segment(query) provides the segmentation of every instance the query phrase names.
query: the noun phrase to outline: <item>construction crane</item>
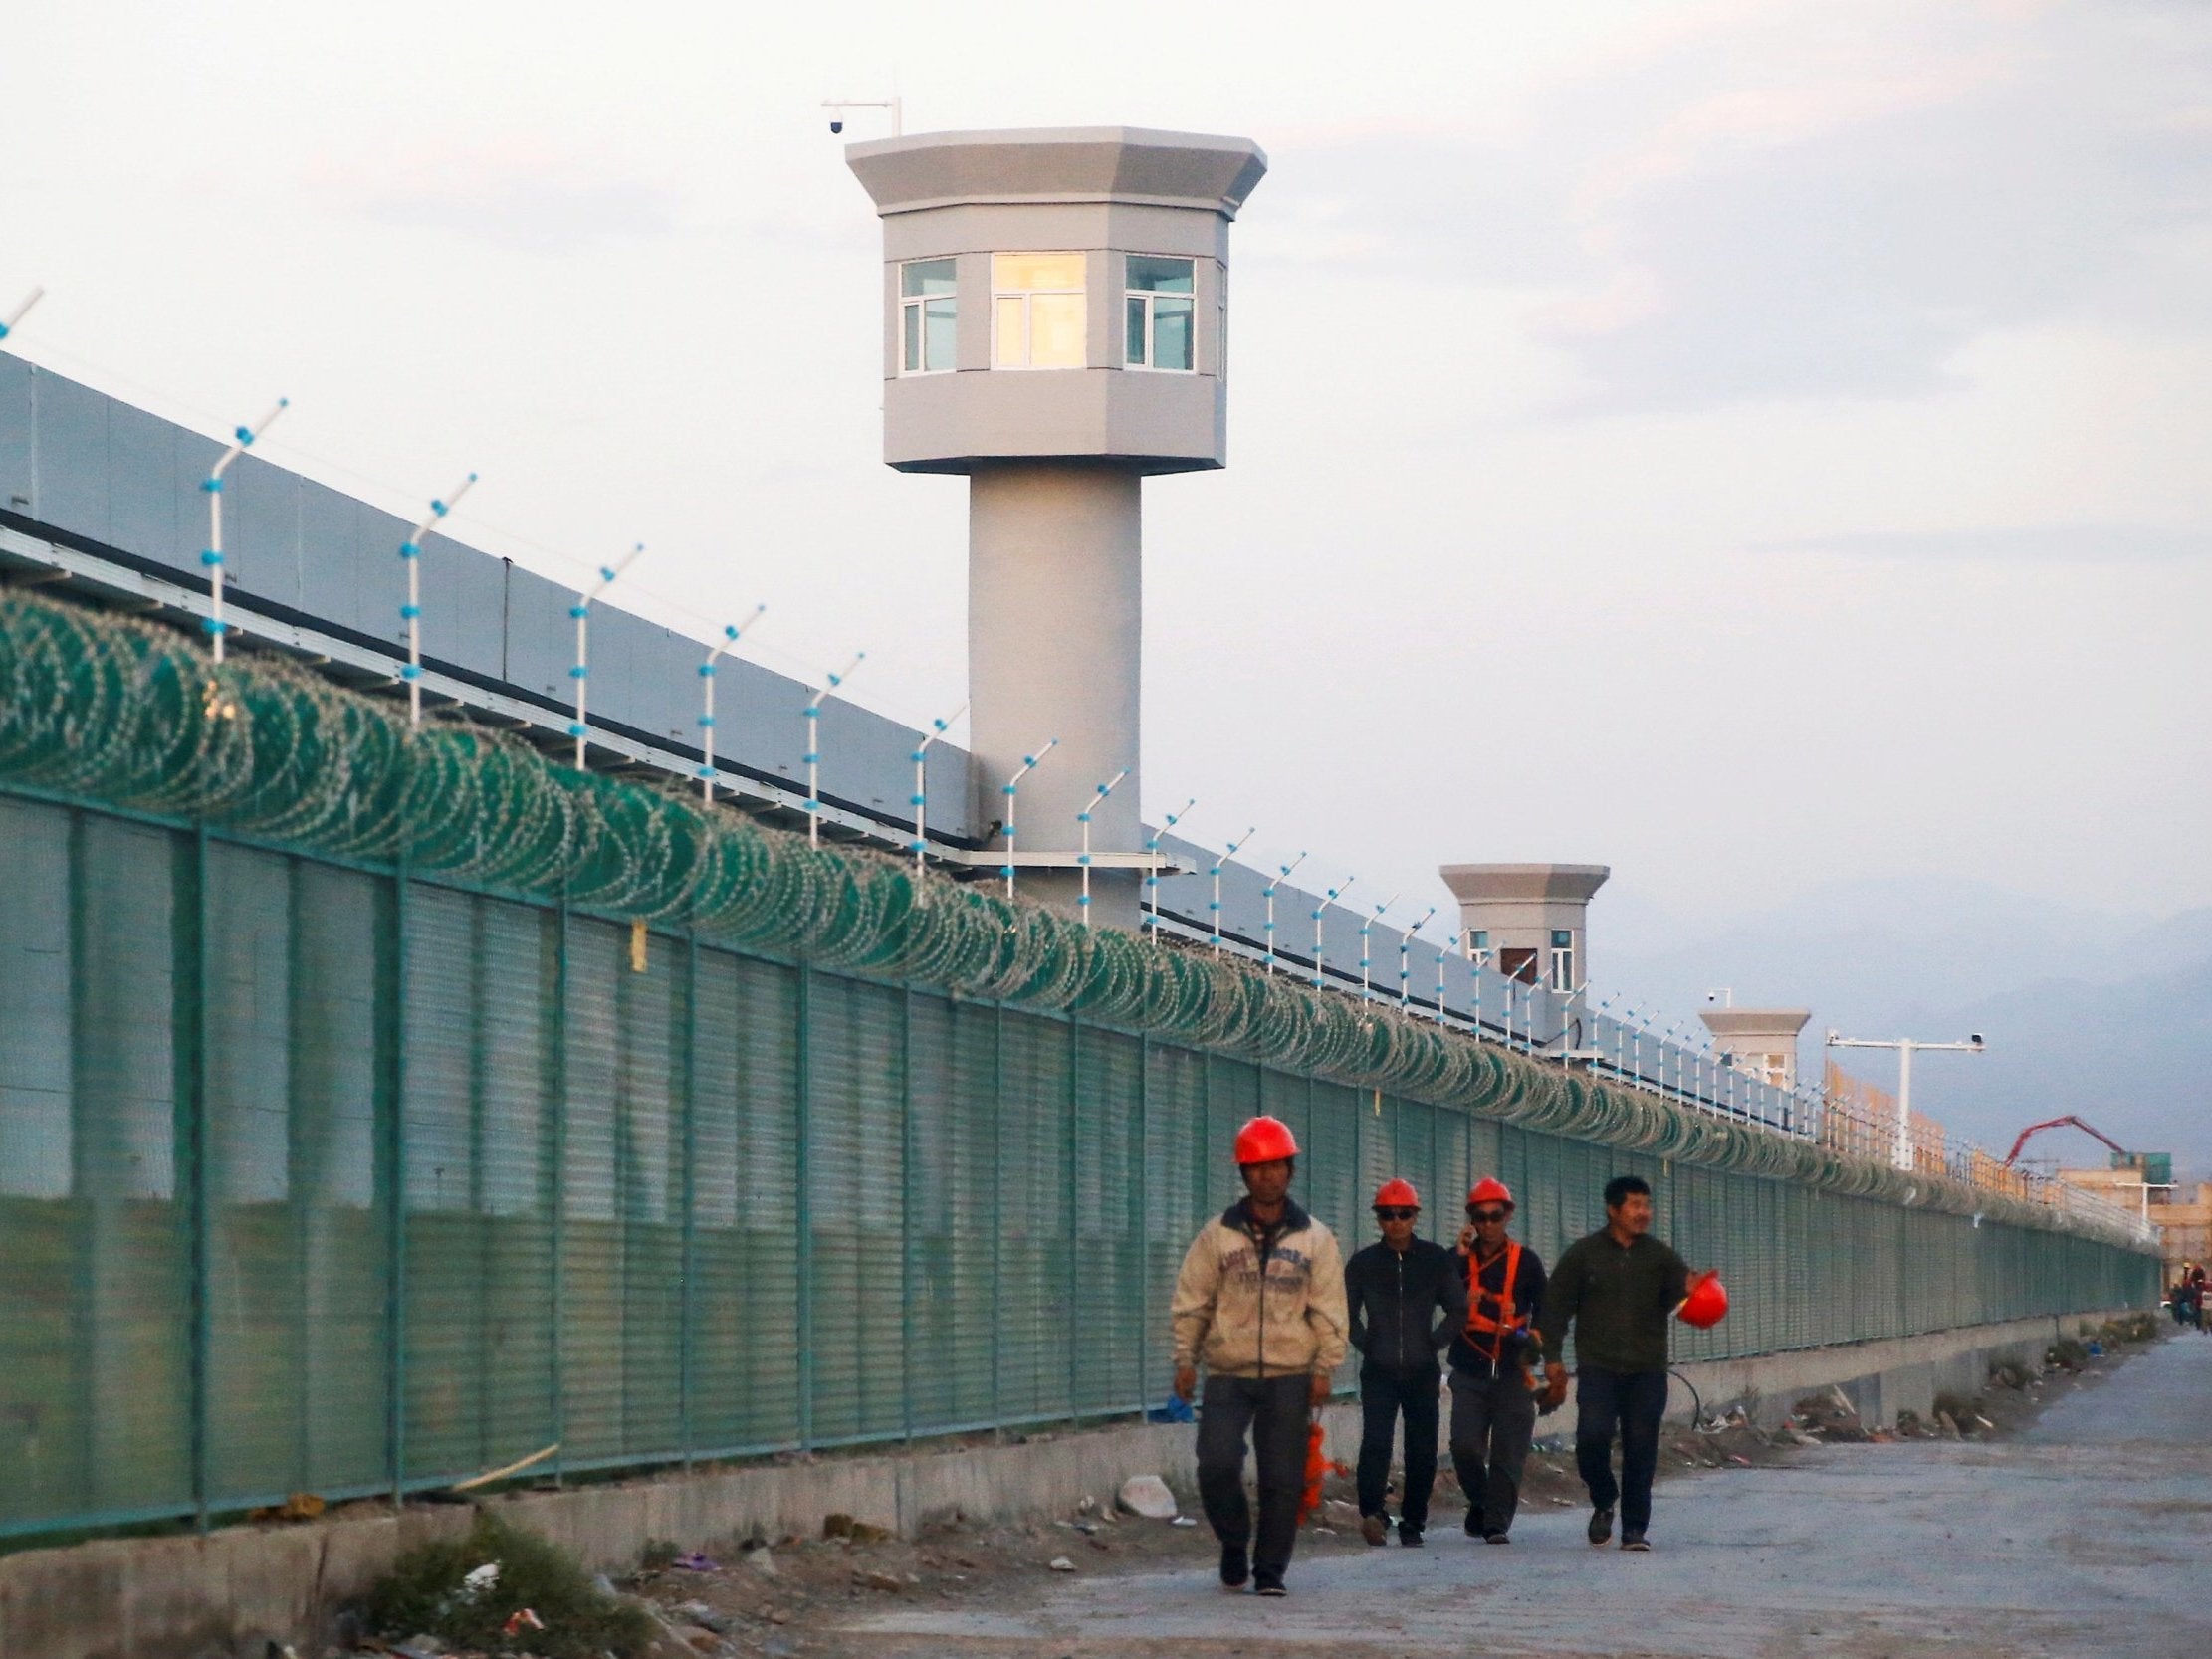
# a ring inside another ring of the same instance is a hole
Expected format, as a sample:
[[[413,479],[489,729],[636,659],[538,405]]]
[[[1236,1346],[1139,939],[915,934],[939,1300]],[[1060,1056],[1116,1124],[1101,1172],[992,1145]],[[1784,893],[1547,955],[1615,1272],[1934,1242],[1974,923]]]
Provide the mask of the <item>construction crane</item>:
[[[2076,1115],[2068,1115],[2029,1126],[2020,1133],[2004,1162],[2009,1167],[2015,1163],[2030,1140],[2040,1132],[2056,1128],[2071,1127],[2081,1130],[2103,1143],[2123,1159],[2132,1157],[2125,1147]]]

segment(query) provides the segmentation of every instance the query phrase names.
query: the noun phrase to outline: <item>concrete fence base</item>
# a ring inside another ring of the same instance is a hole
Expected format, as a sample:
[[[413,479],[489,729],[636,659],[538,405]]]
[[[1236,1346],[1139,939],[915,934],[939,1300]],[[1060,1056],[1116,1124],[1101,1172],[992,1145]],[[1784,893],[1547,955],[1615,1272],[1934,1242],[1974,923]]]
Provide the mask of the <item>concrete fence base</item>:
[[[1066,1513],[1086,1494],[1106,1504],[1131,1474],[1156,1473],[1187,1494],[1194,1480],[1194,1433],[1188,1425],[1122,1424],[998,1445],[845,1456],[669,1474],[613,1485],[491,1500],[502,1517],[560,1543],[592,1569],[627,1570],[650,1539],[713,1549],[750,1537],[816,1536],[826,1515],[841,1512],[909,1537],[943,1518],[998,1523]],[[7,1659],[264,1659],[271,1640],[318,1652],[334,1612],[359,1596],[409,1546],[467,1530],[469,1507],[422,1505],[394,1514],[341,1514],[309,1525],[231,1527],[205,1536],[98,1542],[0,1556],[0,1654]],[[1929,1416],[1936,1391],[1977,1392],[1998,1360],[2037,1361],[2048,1343],[2105,1315],[2079,1315],[1978,1326],[1915,1337],[1678,1366],[1709,1412],[1741,1402],[1759,1422],[1774,1424],[1806,1391],[1840,1385],[1868,1423],[1889,1423],[1902,1408]],[[1325,1413],[1332,1452],[1347,1459],[1359,1436],[1359,1406],[1341,1401]],[[1690,1393],[1677,1384],[1669,1398],[1669,1416],[1688,1418]],[[1543,1429],[1572,1434],[1572,1403]]]

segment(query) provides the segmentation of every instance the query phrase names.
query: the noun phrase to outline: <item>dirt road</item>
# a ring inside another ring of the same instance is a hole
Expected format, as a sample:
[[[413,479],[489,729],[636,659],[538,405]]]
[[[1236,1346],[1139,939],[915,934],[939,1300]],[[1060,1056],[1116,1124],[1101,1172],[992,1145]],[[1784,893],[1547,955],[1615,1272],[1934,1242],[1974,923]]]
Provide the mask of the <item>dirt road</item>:
[[[1661,1483],[1649,1555],[1592,1550],[1582,1538],[1583,1512],[1554,1509],[1526,1515],[1509,1548],[1484,1548],[1440,1527],[1428,1550],[1315,1551],[1295,1563],[1285,1601],[1222,1593],[1205,1568],[1062,1578],[1040,1589],[1032,1605],[937,1610],[909,1602],[852,1620],[835,1637],[841,1649],[887,1659],[1172,1655],[1179,1659],[1260,1656],[1600,1655],[1658,1655],[1677,1659],[1762,1659],[1768,1655],[2189,1656],[2212,1652],[2212,1339],[2185,1335],[2159,1345],[2052,1404],[2026,1435],[1992,1442],[1914,1442],[1806,1448],[1780,1467],[1736,1468]]]

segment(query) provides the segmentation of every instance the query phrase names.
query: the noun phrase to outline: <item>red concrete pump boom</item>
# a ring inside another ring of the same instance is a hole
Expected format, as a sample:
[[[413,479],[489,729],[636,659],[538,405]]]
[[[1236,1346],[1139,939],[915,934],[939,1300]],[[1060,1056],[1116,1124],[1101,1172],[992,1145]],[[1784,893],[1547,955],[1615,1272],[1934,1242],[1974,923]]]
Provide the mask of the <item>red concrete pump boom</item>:
[[[2008,1167],[2015,1162],[2032,1137],[2045,1130],[2064,1127],[2073,1127],[2090,1135],[2123,1156],[2128,1155],[2126,1148],[2077,1116],[2068,1115],[2032,1125],[2022,1131],[2004,1161]]]

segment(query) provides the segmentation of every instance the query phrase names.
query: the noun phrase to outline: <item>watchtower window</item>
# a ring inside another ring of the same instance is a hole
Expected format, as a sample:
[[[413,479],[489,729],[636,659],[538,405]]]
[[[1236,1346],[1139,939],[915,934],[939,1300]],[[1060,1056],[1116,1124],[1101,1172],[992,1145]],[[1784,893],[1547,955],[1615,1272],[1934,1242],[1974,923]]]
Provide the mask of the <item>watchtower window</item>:
[[[911,374],[951,370],[956,367],[957,301],[956,296],[956,262],[950,258],[906,262],[901,268],[902,373]]]
[[[1001,368],[1056,368],[1085,366],[1085,255],[1074,253],[995,254],[993,258],[995,339],[995,366]]]
[[[1125,294],[1127,366],[1189,372],[1195,368],[1195,260],[1184,258],[1132,255],[1128,258]]]
[[[1553,930],[1550,934],[1551,946],[1551,989],[1565,992],[1574,989],[1574,958],[1572,933],[1568,930]]]

